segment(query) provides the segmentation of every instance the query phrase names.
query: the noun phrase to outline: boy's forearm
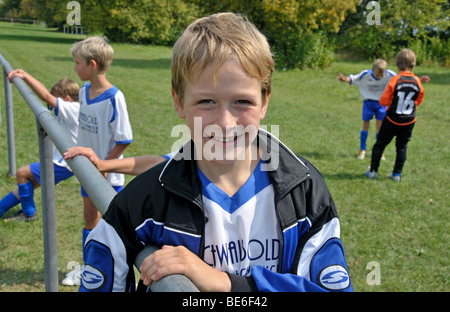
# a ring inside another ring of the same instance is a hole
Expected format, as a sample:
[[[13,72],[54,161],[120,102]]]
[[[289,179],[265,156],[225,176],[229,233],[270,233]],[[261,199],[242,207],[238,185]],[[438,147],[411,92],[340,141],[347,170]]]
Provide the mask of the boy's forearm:
[[[144,172],[152,167],[157,164],[165,160],[165,158],[157,156],[149,155],[145,155],[141,156],[119,159],[99,160],[97,167],[101,172],[120,173],[130,175],[138,175]]]
[[[42,83],[29,74],[24,72],[23,79],[40,99],[46,102],[46,103],[54,108],[56,108],[57,101],[56,97],[52,95]]]

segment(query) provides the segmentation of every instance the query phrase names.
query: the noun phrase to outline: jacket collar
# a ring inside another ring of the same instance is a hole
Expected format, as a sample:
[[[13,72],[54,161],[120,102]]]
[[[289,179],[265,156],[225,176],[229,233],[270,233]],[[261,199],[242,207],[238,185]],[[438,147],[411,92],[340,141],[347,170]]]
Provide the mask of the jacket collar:
[[[260,129],[258,135],[258,143],[263,152],[262,159],[266,161],[264,167],[268,172],[269,176],[274,187],[276,201],[282,197],[309,176],[309,169],[302,160],[295,155],[292,151],[277,138],[270,133],[263,129]],[[196,203],[201,207],[201,183],[197,173],[197,166],[194,160],[194,144],[192,140],[188,140],[166,164],[161,173],[159,179],[163,186],[167,189]]]

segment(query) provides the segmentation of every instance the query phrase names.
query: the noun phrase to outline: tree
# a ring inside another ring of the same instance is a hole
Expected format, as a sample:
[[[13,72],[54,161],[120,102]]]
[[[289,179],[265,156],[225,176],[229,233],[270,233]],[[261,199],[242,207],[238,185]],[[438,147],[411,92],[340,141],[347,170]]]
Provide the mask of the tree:
[[[118,5],[109,8],[110,20],[111,22],[106,25],[105,34],[113,40],[125,42],[140,43],[148,43],[162,45],[166,45],[173,44],[190,21],[190,17],[195,13],[195,8],[187,6],[185,2],[180,0],[170,0],[165,1],[157,0],[138,0],[133,2],[124,1]]]
[[[327,36],[327,32],[337,32],[346,15],[350,11],[354,11],[359,0],[241,0],[224,0],[220,1],[208,0],[193,0],[201,8],[203,14],[226,11],[231,11],[245,14],[268,38],[273,48],[278,67],[285,68],[320,67],[325,67],[331,64],[333,57],[333,47]]]
[[[419,64],[431,60],[435,60],[445,64],[449,64],[448,47],[448,39],[449,31],[448,26],[449,6],[447,1],[439,0],[408,1],[404,0],[382,0],[378,1],[381,16],[380,24],[370,25],[367,18],[369,13],[368,4],[372,1],[364,0],[358,7],[356,12],[348,17],[341,27],[339,34],[339,46],[340,50],[352,51],[363,57],[372,58],[382,57],[388,59],[393,58],[401,48],[409,47],[414,50]]]

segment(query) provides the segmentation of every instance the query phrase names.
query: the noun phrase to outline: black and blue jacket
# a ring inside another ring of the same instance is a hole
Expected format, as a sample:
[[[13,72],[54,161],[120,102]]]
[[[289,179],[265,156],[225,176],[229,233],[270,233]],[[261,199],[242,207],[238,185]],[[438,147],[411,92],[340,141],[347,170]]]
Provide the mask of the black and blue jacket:
[[[133,179],[112,201],[107,212],[97,226],[88,237],[85,246],[85,264],[80,291],[133,291],[135,287],[133,264],[138,253],[149,243],[160,247],[164,245],[183,245],[202,258],[204,249],[204,229],[206,221],[202,206],[202,188],[195,161],[184,158],[178,160],[176,156],[158,165]],[[280,232],[280,243],[279,272],[274,272],[260,266],[253,266],[250,276],[244,277],[229,273],[233,291],[352,291],[352,286],[340,237],[340,224],[334,203],[323,178],[316,168],[306,160],[293,154],[288,148],[277,139],[262,129],[259,134],[259,144],[269,156],[265,155],[266,162],[274,167],[268,173],[275,192],[275,206]],[[180,151],[186,148],[194,150],[192,142],[187,142]],[[277,153],[275,162],[274,151]]]

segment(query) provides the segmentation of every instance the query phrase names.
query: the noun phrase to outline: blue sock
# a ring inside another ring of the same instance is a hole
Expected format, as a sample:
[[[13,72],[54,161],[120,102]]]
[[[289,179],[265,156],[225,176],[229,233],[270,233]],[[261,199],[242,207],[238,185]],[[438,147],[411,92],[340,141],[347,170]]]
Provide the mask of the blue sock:
[[[360,150],[366,150],[366,143],[368,135],[368,131],[366,131],[362,130],[360,134]]]
[[[378,133],[376,133],[376,141],[378,138]]]
[[[31,181],[28,182],[23,184],[18,185],[18,189],[23,213],[28,216],[32,216],[36,211],[36,209],[34,199],[34,189]]]
[[[20,200],[11,192],[3,198],[0,202],[0,217],[6,212],[13,207],[20,203]]]
[[[401,176],[401,173],[397,173],[393,172],[392,175],[393,176]]]
[[[91,231],[92,230],[88,230],[84,228],[83,227],[82,235],[83,257],[83,261],[85,261],[85,256],[84,252],[85,248],[84,248],[87,237]]]

